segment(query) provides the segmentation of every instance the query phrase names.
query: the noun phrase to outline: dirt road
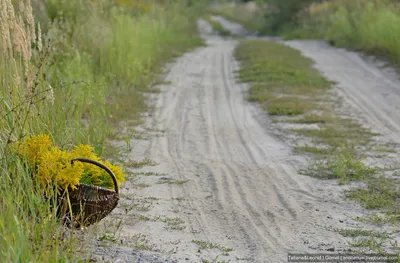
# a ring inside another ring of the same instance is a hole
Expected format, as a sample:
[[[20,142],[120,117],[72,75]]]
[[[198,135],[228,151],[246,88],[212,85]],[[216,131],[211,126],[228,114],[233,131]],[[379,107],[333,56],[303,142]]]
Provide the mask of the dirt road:
[[[235,83],[234,72],[239,67],[232,54],[236,44],[234,40],[224,39],[210,34],[210,27],[205,21],[199,21],[207,45],[183,56],[170,66],[166,80],[171,83],[160,86],[161,93],[154,96],[155,109],[147,119],[147,125],[164,133],[150,140],[132,140],[133,149],[129,156],[132,161],[145,157],[160,164],[133,170],[137,172],[148,172],[126,183],[121,192],[125,195],[110,220],[122,218],[121,235],[116,242],[121,244],[109,244],[109,249],[97,249],[103,260],[114,262],[211,262],[215,259],[221,262],[286,262],[288,252],[341,252],[347,249],[346,240],[331,229],[353,227],[369,228],[351,219],[366,213],[358,204],[343,200],[343,188],[333,181],[323,181],[297,174],[297,170],[308,164],[303,157],[294,155],[290,146],[280,140],[267,115],[255,105],[248,103],[245,98],[247,86]],[[397,81],[388,79],[377,69],[371,68],[356,57],[314,42],[289,42],[291,46],[301,49],[305,54],[317,60],[317,65],[329,76],[343,84],[343,92],[352,104],[365,113],[366,119],[391,134],[393,140],[398,141],[400,117],[398,106],[400,100]],[[162,253],[167,256],[150,256]],[[379,90],[374,85],[380,85]]]

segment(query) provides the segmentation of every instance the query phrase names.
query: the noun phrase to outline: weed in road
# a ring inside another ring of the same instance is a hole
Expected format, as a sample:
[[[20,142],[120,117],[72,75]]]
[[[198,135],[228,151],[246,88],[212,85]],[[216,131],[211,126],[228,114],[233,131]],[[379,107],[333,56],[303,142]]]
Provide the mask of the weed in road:
[[[175,197],[177,198],[172,198],[172,200],[182,201],[187,200],[183,197]]]
[[[231,260],[225,261],[227,260],[218,260],[219,256],[220,255],[216,256],[213,260],[212,258],[212,261],[207,260],[203,259],[202,262],[203,263],[229,263],[230,261]]]
[[[136,249],[144,251],[153,251],[154,249],[155,248],[151,245],[150,245],[146,235],[144,234],[135,234],[130,237],[130,240],[133,244]]]
[[[136,211],[145,212],[150,211],[153,207],[153,202],[151,199],[141,198],[136,198],[132,200],[129,200],[129,202],[125,202],[123,201],[119,203],[119,207],[123,208],[124,209],[126,214],[134,210]]]
[[[149,187],[152,187],[150,186],[152,185],[143,183],[139,183],[137,184],[133,184],[133,187],[137,189],[141,189]]]
[[[187,180],[178,180],[170,178],[160,178],[162,179],[158,180],[157,184],[172,184],[181,185],[189,181]]]
[[[361,238],[357,238],[354,240],[347,243],[352,247],[358,248],[361,249],[361,253],[364,249],[364,252],[371,251],[371,250],[378,253],[385,253],[384,247],[385,247],[388,241],[387,237],[376,238],[378,237],[359,237]]]
[[[373,230],[357,229],[335,229],[335,231],[345,237],[358,237],[362,236],[369,237],[375,237],[379,238],[388,237],[390,236],[390,234],[385,232],[378,232]]]
[[[134,175],[139,176],[137,175],[146,176],[164,176],[168,175],[167,173],[151,172],[133,172],[130,174]]]
[[[351,190],[348,194],[348,198],[355,200],[360,200],[361,204],[365,207],[369,209],[376,209],[381,208],[390,209],[393,211],[400,211],[399,201],[400,199],[400,187],[399,183],[397,179],[392,179],[381,176],[368,179],[366,188],[359,188]]]
[[[144,158],[143,160],[139,161],[132,161],[128,163],[125,164],[126,167],[139,168],[141,168],[147,166],[155,166],[160,164],[148,158]]]
[[[162,217],[164,218],[159,218],[159,222],[160,221],[167,224],[167,229],[174,230],[182,230],[186,228],[184,220],[181,220],[183,219],[176,217],[172,218],[166,217]]]
[[[141,215],[138,215],[138,219],[141,221],[149,221],[152,219],[144,215],[139,214]]]
[[[334,156],[331,156],[327,159],[314,161],[315,163],[304,170],[300,170],[299,173],[317,177],[323,179],[339,179],[339,183],[343,184],[352,181],[358,181],[366,178],[370,178],[377,174],[377,170],[364,164],[362,161],[355,158],[353,153],[342,153]]]
[[[210,242],[196,240],[192,240],[192,243],[194,243],[199,246],[200,249],[217,249],[224,253],[227,253],[233,251],[233,249],[231,248],[226,247],[219,244],[214,243]]]
[[[305,152],[320,156],[328,156],[330,155],[332,151],[330,148],[326,147],[322,148],[324,147],[319,146],[319,147],[306,144],[307,145],[301,145],[303,146],[298,145],[294,147],[295,150],[301,152]]]

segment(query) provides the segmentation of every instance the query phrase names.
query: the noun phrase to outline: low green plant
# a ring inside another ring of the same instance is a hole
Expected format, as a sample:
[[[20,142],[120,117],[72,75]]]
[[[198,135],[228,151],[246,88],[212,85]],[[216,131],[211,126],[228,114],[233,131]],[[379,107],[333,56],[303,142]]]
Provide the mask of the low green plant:
[[[301,173],[325,179],[339,179],[339,183],[342,184],[346,183],[350,181],[358,181],[362,180],[366,178],[370,178],[377,174],[377,170],[373,168],[366,165],[352,153],[343,153],[330,157],[325,160],[318,160],[306,170],[302,170]]]
[[[345,237],[358,237],[362,236],[369,237],[375,237],[380,238],[389,237],[390,235],[389,233],[385,232],[378,232],[373,230],[359,229],[335,229],[335,231]]]
[[[219,244],[214,243],[210,242],[196,240],[192,240],[192,243],[194,243],[199,246],[200,249],[217,249],[221,251],[222,252],[227,253],[233,251],[233,249],[231,248],[226,247]]]
[[[398,181],[394,179],[384,177],[384,176],[370,178],[367,182],[367,188],[359,188],[351,190],[348,194],[349,199],[359,200],[363,206],[369,209],[377,209],[379,208],[390,209],[393,211],[399,211],[398,200],[400,200],[400,189],[398,185]]]

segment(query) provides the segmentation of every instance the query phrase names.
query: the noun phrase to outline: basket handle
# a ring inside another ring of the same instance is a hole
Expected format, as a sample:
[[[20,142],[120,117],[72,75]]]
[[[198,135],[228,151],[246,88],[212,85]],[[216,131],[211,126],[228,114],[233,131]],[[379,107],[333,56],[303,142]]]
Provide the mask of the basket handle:
[[[104,169],[104,170],[108,171],[107,172],[111,177],[113,181],[115,191],[118,195],[119,192],[118,185],[116,177],[113,172],[112,172],[110,168],[109,168],[103,164],[97,161],[91,159],[83,158],[76,158],[71,160],[71,164],[73,164],[74,161],[78,161],[92,164]]]

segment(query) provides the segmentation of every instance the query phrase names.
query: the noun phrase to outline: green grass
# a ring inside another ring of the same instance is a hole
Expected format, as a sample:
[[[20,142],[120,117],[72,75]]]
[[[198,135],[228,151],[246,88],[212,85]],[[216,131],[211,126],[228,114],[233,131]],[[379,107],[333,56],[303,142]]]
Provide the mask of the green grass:
[[[389,209],[393,211],[400,211],[399,201],[400,199],[400,190],[398,180],[389,178],[382,177],[370,178],[367,182],[367,188],[357,188],[352,190],[347,194],[350,199],[360,200],[361,204],[365,207],[369,209],[378,209],[380,208]]]
[[[195,19],[200,10],[198,6],[189,8],[179,1],[165,5],[157,1],[149,1],[151,11],[134,10],[129,7],[116,7],[113,1],[47,0],[37,0],[34,9],[34,18],[42,27],[43,48],[39,49],[39,41],[26,37],[33,35],[28,26],[23,26],[27,43],[26,50],[32,47],[32,57],[26,56],[15,42],[10,48],[11,52],[0,49],[0,165],[1,169],[0,184],[1,195],[0,200],[0,254],[3,262],[74,262],[86,257],[84,247],[74,234],[60,225],[50,200],[44,200],[31,177],[31,171],[9,150],[12,143],[32,134],[49,133],[57,146],[67,149],[81,143],[92,144],[97,154],[104,156],[108,149],[107,136],[114,134],[121,120],[131,120],[135,125],[139,124],[142,113],[149,108],[145,101],[145,92],[155,92],[154,85],[159,82],[163,64],[184,52],[202,44],[202,40],[197,37]],[[136,204],[129,208],[145,212],[151,205]],[[8,23],[13,29],[14,20],[9,17],[1,17],[2,25]],[[109,159],[118,157],[113,150]],[[0,43],[4,43],[4,34],[0,34]],[[39,5],[45,9],[36,9]]]
[[[326,157],[326,159],[318,160],[312,165],[311,165],[305,170],[301,170],[300,173],[316,177],[323,179],[339,179],[339,183],[342,184],[346,183],[350,181],[359,181],[367,178],[371,178],[379,173],[375,168],[365,165],[362,161],[357,159],[352,152],[348,152]]]

